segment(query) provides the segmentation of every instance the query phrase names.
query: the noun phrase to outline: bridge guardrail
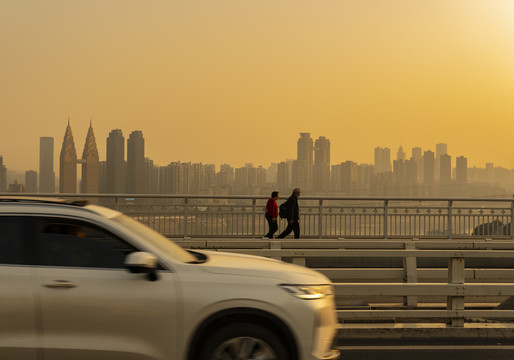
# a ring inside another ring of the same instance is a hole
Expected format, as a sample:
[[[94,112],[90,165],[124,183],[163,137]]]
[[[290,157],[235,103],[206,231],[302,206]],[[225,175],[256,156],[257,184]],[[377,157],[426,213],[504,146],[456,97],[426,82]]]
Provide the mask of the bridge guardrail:
[[[378,283],[368,282],[334,282],[335,296],[358,297],[392,296],[405,297],[408,309],[385,309],[380,310],[366,309],[338,309],[338,315],[341,321],[388,319],[428,318],[432,321],[448,320],[451,327],[463,327],[466,320],[483,317],[504,319],[514,317],[514,310],[475,310],[465,309],[465,297],[499,297],[514,296],[514,286],[513,269],[465,269],[465,259],[476,258],[498,259],[503,258],[514,258],[514,242],[508,241],[477,240],[473,241],[452,240],[448,242],[440,241],[416,241],[415,245],[425,249],[400,249],[413,241],[400,240],[382,241],[383,245],[390,247],[385,249],[369,248],[377,245],[377,241],[361,240],[359,242],[347,240],[332,241],[308,240],[298,241],[292,240],[251,242],[246,244],[246,248],[226,248],[241,243],[241,241],[203,239],[178,241],[182,246],[216,250],[277,258],[291,258],[293,263],[305,266],[305,260],[310,257],[321,258],[360,258],[364,257],[377,258],[390,258],[415,259],[411,262],[404,261],[403,278],[405,282],[382,282]],[[418,270],[416,264],[417,258],[448,258],[448,269],[437,272],[446,271],[447,283],[418,283]],[[496,271],[507,275],[508,283],[466,283],[466,272],[475,274]],[[444,296],[447,300],[447,308],[443,310],[429,310],[417,307],[417,298],[421,296]],[[377,269],[320,269],[325,271],[363,273]],[[448,245],[461,248],[448,249]],[[302,248],[288,248],[293,246],[302,246]],[[395,271],[398,276],[398,269],[389,269]],[[364,248],[355,249],[356,245]],[[436,249],[440,246],[446,248]]]
[[[493,236],[499,238],[514,238],[510,226],[514,211],[514,198],[429,198],[357,197],[303,196],[300,200],[300,223],[302,236],[313,238],[368,238],[385,239],[398,237],[437,238],[471,238],[483,236]],[[173,195],[149,194],[34,194],[16,194],[16,196],[41,196],[75,198],[83,198],[124,212],[170,237],[237,237],[258,238],[267,233],[267,223],[264,217],[264,210],[268,196],[226,195],[199,195],[183,194]],[[287,225],[285,220],[280,220],[279,232]],[[0,195],[14,195],[5,193]]]

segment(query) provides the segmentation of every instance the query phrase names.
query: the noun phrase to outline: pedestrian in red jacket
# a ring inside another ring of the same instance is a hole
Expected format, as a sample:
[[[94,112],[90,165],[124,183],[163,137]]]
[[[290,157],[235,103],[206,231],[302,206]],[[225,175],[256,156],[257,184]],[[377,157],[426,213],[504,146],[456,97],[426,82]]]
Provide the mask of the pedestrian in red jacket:
[[[265,217],[268,223],[269,229],[268,233],[262,239],[272,239],[274,234],[278,229],[277,216],[278,218],[278,206],[276,201],[279,197],[278,191],[273,191],[270,197],[267,202],[266,207]]]

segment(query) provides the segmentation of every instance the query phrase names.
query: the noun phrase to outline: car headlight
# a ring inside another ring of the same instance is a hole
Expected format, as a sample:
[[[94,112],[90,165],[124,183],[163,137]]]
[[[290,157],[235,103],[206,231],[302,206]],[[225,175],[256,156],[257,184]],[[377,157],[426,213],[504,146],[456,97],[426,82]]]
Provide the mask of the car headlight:
[[[334,294],[332,285],[299,285],[281,284],[280,287],[288,292],[294,296],[299,298],[308,300],[321,299],[329,295],[333,295]]]

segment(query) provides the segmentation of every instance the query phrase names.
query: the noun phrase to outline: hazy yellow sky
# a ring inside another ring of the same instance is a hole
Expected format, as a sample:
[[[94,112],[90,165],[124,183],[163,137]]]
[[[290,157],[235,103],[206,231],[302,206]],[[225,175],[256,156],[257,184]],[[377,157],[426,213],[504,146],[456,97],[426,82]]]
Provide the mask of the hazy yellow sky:
[[[299,131],[330,138],[332,146],[332,164],[344,161],[372,162],[374,146],[390,146],[394,155],[401,144],[409,155],[412,146],[435,150],[435,143],[446,142],[451,156],[467,155],[469,164],[483,167],[486,162],[514,168],[514,0],[311,0],[181,0],[0,0],[0,153],[9,169],[38,169],[39,136],[54,136],[58,155],[69,116],[77,150],[81,154],[90,118],[92,119],[101,159],[105,159],[105,139],[111,129],[121,128],[126,136],[133,130],[142,130],[146,141],[146,155],[161,165],[176,161],[264,165],[295,157]]]

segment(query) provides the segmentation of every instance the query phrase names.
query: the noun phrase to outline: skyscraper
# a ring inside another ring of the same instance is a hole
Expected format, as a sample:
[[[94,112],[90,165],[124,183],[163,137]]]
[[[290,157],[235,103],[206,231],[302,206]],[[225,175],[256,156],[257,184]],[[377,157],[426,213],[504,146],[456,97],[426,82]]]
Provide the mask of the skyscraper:
[[[62,145],[60,156],[60,167],[59,190],[60,193],[77,193],[77,156],[70,124],[68,120],[68,123]]]
[[[231,165],[227,164],[221,164],[220,166],[220,170],[218,174],[218,180],[217,182],[219,187],[230,187],[233,185],[235,177],[235,171],[233,167]]]
[[[107,193],[125,193],[125,167],[126,169],[125,160],[125,140],[122,133],[122,130],[118,129],[114,129],[108,135],[106,147],[106,170],[107,178],[106,189]]]
[[[7,188],[7,171],[6,167],[3,163],[3,157],[4,156],[0,155],[0,192],[6,192]]]
[[[412,158],[414,161],[416,165],[417,175],[417,182],[423,182],[423,170],[422,153],[422,149],[419,147],[416,147],[412,148]]]
[[[54,160],[54,137],[40,137],[40,150],[39,173],[39,193],[55,193],[55,183]]]
[[[443,143],[438,143],[437,145],[436,143],[435,163],[435,177],[436,175],[435,181],[439,182],[441,181],[440,177],[441,169],[440,171],[441,156],[445,154],[447,154],[447,144]]]
[[[456,180],[457,184],[466,184],[467,182],[467,158],[463,156],[461,156],[456,158]]]
[[[406,160],[406,155],[404,151],[403,152],[403,148],[404,147],[400,146],[397,152],[397,160]]]
[[[297,142],[297,158],[293,165],[293,186],[298,187],[306,191],[311,191],[313,184],[313,141],[309,133],[300,133],[300,137]]]
[[[29,170],[25,172],[25,191],[29,193],[36,193],[37,191],[37,172],[33,170]]]
[[[155,194],[159,193],[159,170],[158,166],[155,166],[153,160],[149,159],[150,158],[145,158],[145,177],[146,189],[148,194]]]
[[[277,166],[277,186],[278,190],[284,192],[288,193],[290,191],[291,185],[289,180],[290,168],[290,167],[288,163],[284,161],[285,162],[280,162]]]
[[[435,162],[434,154],[432,151],[428,150],[424,152],[423,160],[424,170],[424,184],[426,185],[430,185],[434,184],[435,178],[435,172],[434,174],[435,168],[434,164]]]
[[[443,143],[440,143],[436,144],[436,158],[440,158],[442,154],[447,154],[447,144]]]
[[[440,184],[445,185],[447,185],[451,183],[451,156],[447,154],[442,154],[440,158]]]
[[[392,166],[390,158],[390,149],[386,147],[387,148],[385,148],[378,147],[374,149],[374,161],[375,171],[376,173],[387,172],[391,172],[392,170]]]
[[[143,134],[141,131],[133,131],[129,136],[127,143],[127,193],[139,194],[146,193],[145,180],[145,153],[144,149],[145,145]]]
[[[314,172],[313,177],[314,187],[314,191],[319,192],[328,192],[330,189],[330,140],[322,136],[315,141],[314,152]]]
[[[357,171],[358,167],[357,164],[352,161],[347,161],[340,164],[341,178],[340,176],[341,182],[341,191],[346,194],[352,194],[355,188],[357,181]]]
[[[99,157],[95,138],[92,126],[91,122],[86,138],[81,161],[82,167],[82,172],[81,193],[99,193],[100,185],[100,178]]]

